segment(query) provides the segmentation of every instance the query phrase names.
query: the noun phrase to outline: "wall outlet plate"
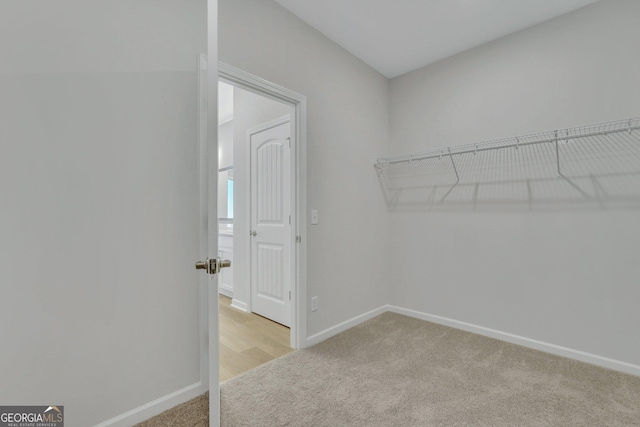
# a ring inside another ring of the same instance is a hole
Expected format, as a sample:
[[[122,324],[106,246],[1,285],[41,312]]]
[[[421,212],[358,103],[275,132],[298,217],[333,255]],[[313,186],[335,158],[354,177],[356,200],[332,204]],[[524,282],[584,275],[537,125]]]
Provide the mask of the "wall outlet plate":
[[[317,311],[318,307],[318,298],[319,297],[315,296],[311,298],[311,310],[313,311]]]

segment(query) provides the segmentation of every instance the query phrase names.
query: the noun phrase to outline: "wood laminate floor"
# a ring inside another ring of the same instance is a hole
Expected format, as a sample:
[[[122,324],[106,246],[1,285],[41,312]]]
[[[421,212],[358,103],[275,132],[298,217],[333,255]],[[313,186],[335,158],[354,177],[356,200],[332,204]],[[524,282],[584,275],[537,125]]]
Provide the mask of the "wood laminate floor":
[[[231,299],[220,294],[219,299],[220,340],[220,383],[233,378],[260,365],[294,351],[289,345],[290,341],[290,329],[258,315],[251,313],[246,313],[231,307]]]

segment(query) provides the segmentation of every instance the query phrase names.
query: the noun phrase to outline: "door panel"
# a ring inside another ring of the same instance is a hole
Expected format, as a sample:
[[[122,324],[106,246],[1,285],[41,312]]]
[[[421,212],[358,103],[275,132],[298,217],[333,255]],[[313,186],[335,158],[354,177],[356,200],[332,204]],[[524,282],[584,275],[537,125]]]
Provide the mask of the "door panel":
[[[251,155],[251,228],[252,232],[251,257],[252,311],[287,326],[290,326],[291,254],[290,241],[291,237],[290,214],[290,150],[289,146],[290,130],[289,121],[252,132],[250,137]]]
[[[257,271],[261,274],[257,282],[258,290],[258,296],[273,299],[279,302],[285,302],[285,291],[283,281],[283,276],[282,271],[284,263],[284,245],[278,245],[259,243],[257,245],[258,249],[256,254],[257,260]]]
[[[216,33],[215,27],[212,23],[218,19],[211,15],[216,2],[209,0],[209,38],[208,55],[200,55],[198,63],[199,74],[198,87],[198,119],[200,158],[199,168],[200,188],[200,249],[199,260],[214,258],[218,248],[218,217],[217,213],[218,171],[217,123],[218,117],[218,92],[217,61],[208,61],[209,57],[216,58],[215,44],[211,44]],[[209,275],[200,270],[200,335],[201,357],[200,364],[201,380],[209,391],[209,426],[214,427],[220,426],[219,351],[218,318],[218,296],[217,275]]]
[[[283,203],[281,191],[283,183],[282,157],[283,155],[282,140],[269,140],[256,147],[257,160],[256,164],[257,184],[257,196],[258,210],[256,218],[257,225],[272,224],[283,225],[282,207]]]
[[[196,57],[207,49],[207,2],[174,0],[113,0],[105,1],[59,0],[48,2],[28,1],[0,2],[0,177],[0,282],[4,288],[0,299],[2,356],[0,367],[0,401],[22,405],[53,401],[63,406],[68,426],[92,426],[125,414],[129,426],[140,420],[133,417],[153,414],[159,400],[175,404],[205,391],[201,384],[199,333],[199,275],[192,265],[200,256],[199,201]]]

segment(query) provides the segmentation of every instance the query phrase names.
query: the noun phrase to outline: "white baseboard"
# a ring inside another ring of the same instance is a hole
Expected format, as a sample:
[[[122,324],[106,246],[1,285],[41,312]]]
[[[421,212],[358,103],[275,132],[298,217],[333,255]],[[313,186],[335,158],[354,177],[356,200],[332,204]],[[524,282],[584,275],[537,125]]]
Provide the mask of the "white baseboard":
[[[230,286],[225,284],[219,284],[219,288],[218,289],[219,293],[232,299],[233,299],[233,287]]]
[[[387,305],[385,310],[420,319],[489,337],[541,351],[610,369],[638,376],[640,376],[640,366],[581,351],[512,334],[440,316],[425,313],[395,306]]]
[[[247,303],[240,301],[236,299],[232,299],[231,306],[232,307],[233,307],[244,312],[249,312],[248,306]]]
[[[315,345],[335,335],[381,314],[387,311],[387,306],[382,306],[360,315],[347,320],[313,335],[307,337],[306,342],[307,347]]]
[[[159,414],[168,409],[192,399],[206,392],[207,388],[203,386],[201,382],[196,383],[157,399],[99,424],[95,427],[129,427]]]

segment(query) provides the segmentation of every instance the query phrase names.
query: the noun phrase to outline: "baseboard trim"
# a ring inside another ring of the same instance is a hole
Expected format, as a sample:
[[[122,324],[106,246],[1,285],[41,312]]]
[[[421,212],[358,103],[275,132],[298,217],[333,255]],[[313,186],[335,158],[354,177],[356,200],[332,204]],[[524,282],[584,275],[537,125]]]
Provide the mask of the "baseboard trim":
[[[573,349],[537,340],[460,321],[444,317],[395,306],[388,305],[386,310],[392,312],[458,329],[526,347],[575,360],[637,376],[640,376],[640,366],[633,364]]]
[[[206,392],[207,390],[200,381],[191,385],[164,396],[99,424],[95,427],[128,427],[146,420],[167,410],[173,407],[196,397]]]
[[[387,311],[387,306],[382,306],[375,309],[342,322],[332,327],[326,329],[320,332],[306,338],[306,346],[312,346],[321,342],[333,336],[381,314]]]
[[[232,299],[233,299],[233,289],[231,286],[224,284],[220,284],[218,289],[219,293],[223,295]]]
[[[250,312],[248,308],[248,307],[247,303],[240,301],[236,299],[232,299],[231,306],[231,307],[235,308],[244,312]]]

